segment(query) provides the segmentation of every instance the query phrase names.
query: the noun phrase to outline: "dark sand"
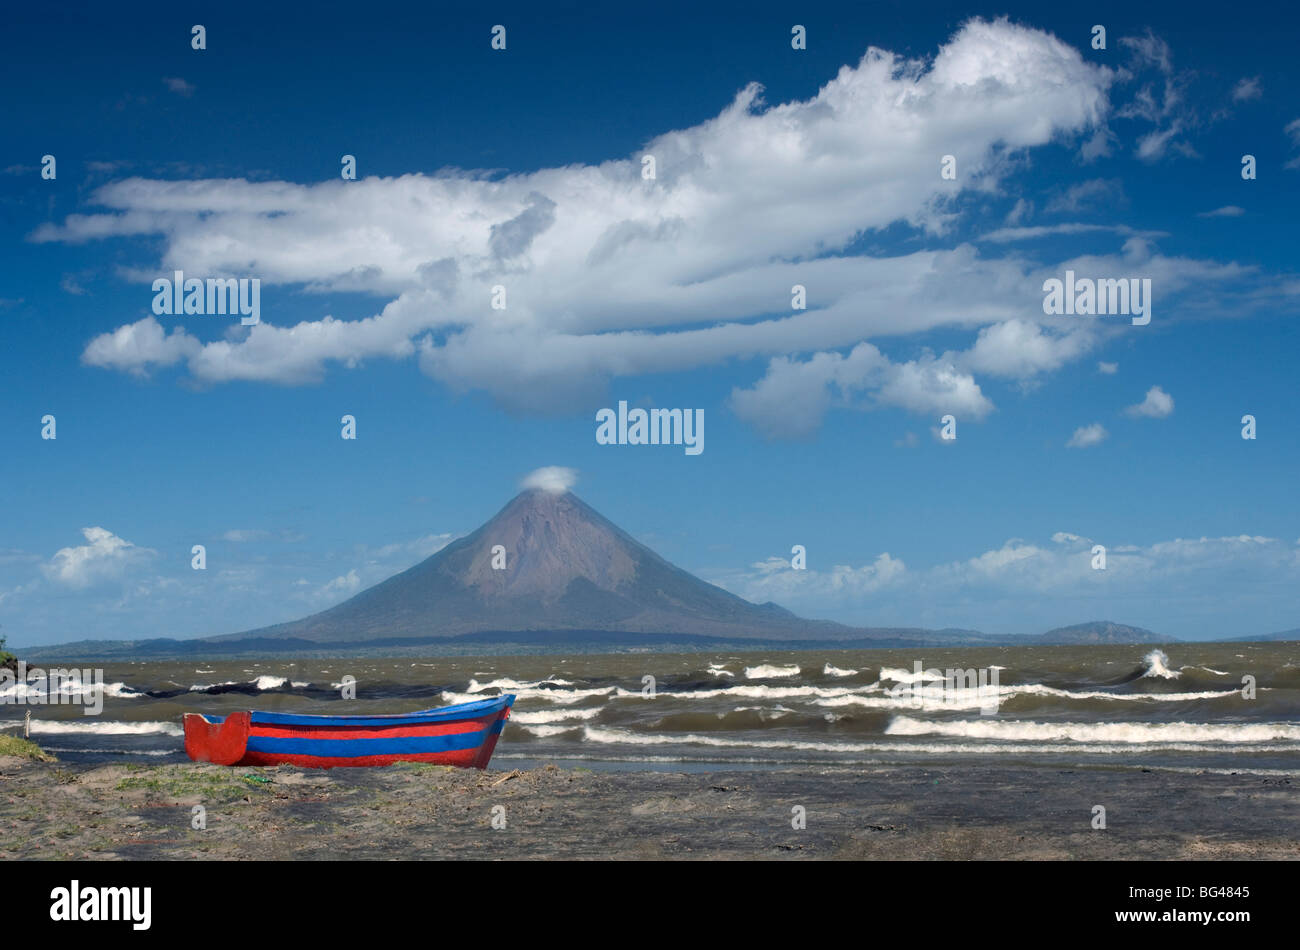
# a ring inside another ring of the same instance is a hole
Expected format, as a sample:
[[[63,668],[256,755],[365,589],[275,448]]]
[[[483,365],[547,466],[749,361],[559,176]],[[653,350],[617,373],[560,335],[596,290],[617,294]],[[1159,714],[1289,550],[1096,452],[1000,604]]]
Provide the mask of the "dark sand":
[[[571,859],[999,859],[1300,859],[1300,777],[1012,767],[896,767],[687,774],[656,772],[594,772],[547,767],[520,772],[479,772],[417,765],[359,769],[232,768],[204,765],[72,767],[0,757],[0,859],[438,859],[566,858]],[[207,830],[191,829],[191,808],[206,807]],[[1092,808],[1106,806],[1107,830],[1092,830]],[[795,804],[807,809],[807,829],[790,826]],[[492,809],[505,807],[506,828],[492,829]]]

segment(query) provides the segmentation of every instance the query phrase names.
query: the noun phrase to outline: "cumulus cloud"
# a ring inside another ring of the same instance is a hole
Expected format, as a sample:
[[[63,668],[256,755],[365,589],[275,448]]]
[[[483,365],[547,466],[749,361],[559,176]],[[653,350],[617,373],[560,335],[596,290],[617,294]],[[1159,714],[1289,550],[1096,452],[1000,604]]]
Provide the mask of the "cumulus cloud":
[[[1174,399],[1159,386],[1153,386],[1148,390],[1144,399],[1141,403],[1130,406],[1125,409],[1126,414],[1137,417],[1162,418],[1169,416],[1174,410]]]
[[[460,171],[302,185],[285,182],[124,180],[105,185],[93,197],[108,213],[72,215],[33,234],[36,240],[87,241],[117,236],[162,235],[165,249],[159,270],[252,277],[313,292],[357,290],[390,298],[380,313],[360,320],[325,318],[285,326],[264,306],[261,323],[234,338],[200,343],[192,326],[165,331],[151,317],[92,340],[86,362],[133,373],[181,363],[201,382],[248,380],[296,384],[319,380],[329,365],[416,357],[422,371],[458,391],[484,390],[509,407],[534,410],[572,406],[597,394],[615,376],[681,371],[731,360],[847,350],[869,339],[948,326],[976,328],[1014,318],[1032,300],[1023,260],[982,260],[969,245],[887,258],[841,252],[863,233],[899,224],[936,236],[951,228],[962,190],[988,192],[1014,168],[1010,153],[1089,133],[1104,121],[1113,74],[1047,33],[999,21],[972,20],[925,62],[873,48],[806,100],[768,106],[758,86],[748,86],[718,115],[696,126],[664,133],[626,159],[500,176]],[[914,360],[881,382],[881,401],[930,407],[963,388],[968,399],[978,390],[960,372]],[[959,182],[917,172],[948,152],[962,156]],[[777,317],[795,282],[807,285],[813,300],[808,310]],[[492,310],[489,291],[498,283],[507,289],[507,309]],[[641,179],[641,155],[655,155],[657,178]]]
[[[96,526],[83,528],[82,533],[87,541],[85,545],[67,547],[59,550],[44,568],[45,575],[51,580],[71,588],[83,588],[103,581],[119,579],[133,566],[147,560],[156,553],[150,549],[138,547],[104,528]]]
[[[892,363],[873,344],[861,343],[848,354],[821,352],[804,361],[781,356],[770,361],[766,374],[751,388],[734,388],[730,400],[731,409],[740,417],[770,437],[796,438],[810,436],[820,425],[825,412],[831,405],[895,406],[919,413],[936,414],[952,413],[960,418],[982,419],[994,408],[971,375],[959,369],[951,358],[929,355],[903,363]],[[864,395],[865,404],[855,397]]]
[[[353,290],[384,299],[378,312],[352,319],[329,315],[293,323],[276,315],[275,293],[264,296],[261,323],[208,338],[217,323],[148,316],[91,339],[82,354],[86,364],[140,375],[179,365],[197,382],[315,383],[333,367],[357,367],[376,360],[408,360],[454,392],[484,391],[506,408],[530,412],[584,410],[605,395],[611,379],[757,360],[767,374],[733,395],[733,408],[774,436],[813,432],[828,407],[865,404],[979,417],[992,410],[976,374],[1024,379],[1054,370],[1090,349],[1103,330],[1047,322],[1041,315],[1041,280],[1077,263],[1103,274],[1140,263],[1170,301],[1191,284],[1205,308],[1218,302],[1204,285],[1241,277],[1249,268],[1161,256],[1150,243],[1158,236],[1117,225],[1072,222],[1022,228],[1034,205],[1020,198],[1003,228],[979,241],[999,245],[1058,234],[1112,233],[1131,238],[1123,253],[1045,265],[1015,254],[987,258],[973,244],[948,241],[970,196],[997,193],[1026,151],[1055,142],[1110,140],[1111,88],[1135,75],[1088,63],[1075,48],[1042,31],[977,19],[964,24],[930,59],[911,59],[873,47],[808,99],[769,105],[753,84],[706,122],[658,135],[625,159],[506,175],[462,170],[307,184],[279,181],[126,179],[106,184],[91,196],[103,213],[75,214],[36,230],[33,240],[74,242],[158,235],[163,251],[158,268],[130,271],[143,282],[176,269],[206,276],[248,277],[311,295]],[[1181,116],[1183,100],[1166,45],[1148,36],[1131,48],[1148,77],[1123,112],[1164,132]],[[890,341],[938,330],[980,335],[966,354],[887,356]],[[944,245],[886,257],[860,249],[862,236],[900,225],[910,234]],[[1098,178],[1057,195],[1054,210],[1073,210],[1120,197],[1113,182]],[[961,157],[958,182],[923,172],[945,153]],[[808,287],[808,310],[789,310],[791,286]],[[641,179],[642,155],[656,157],[656,179]],[[493,286],[507,290],[506,309],[492,309]],[[784,390],[792,401],[784,410],[773,401]]]
[[[521,482],[521,488],[528,490],[536,489],[552,493],[562,493],[570,490],[576,482],[578,477],[578,471],[572,468],[557,466],[545,466],[537,469],[527,475]]]
[[[1027,378],[1041,372],[1054,370],[1084,354],[1096,343],[1096,337],[1088,327],[1077,328],[1059,335],[1044,331],[1039,325],[1022,320],[1011,320],[981,329],[972,349],[962,357],[962,364],[972,370],[1002,377]]]
[[[173,328],[169,333],[154,317],[150,316],[135,323],[121,326],[111,333],[102,334],[91,341],[82,354],[83,364],[121,370],[144,376],[152,366],[169,366],[189,357],[199,358],[205,349],[198,339],[187,334],[183,328]]]
[[[1089,425],[1077,428],[1065,445],[1071,448],[1084,448],[1096,445],[1108,438],[1108,432],[1101,423],[1094,423]]]
[[[362,586],[361,578],[356,569],[351,569],[346,574],[338,576],[315,590],[312,595],[312,599],[322,603],[338,601],[351,596],[359,591]]]

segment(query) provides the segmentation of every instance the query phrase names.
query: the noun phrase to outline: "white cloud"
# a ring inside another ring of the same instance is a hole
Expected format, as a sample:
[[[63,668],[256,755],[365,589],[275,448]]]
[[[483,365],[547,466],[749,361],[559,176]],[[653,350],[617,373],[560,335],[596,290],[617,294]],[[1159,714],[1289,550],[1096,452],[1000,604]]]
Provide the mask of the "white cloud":
[[[1197,213],[1197,216],[1205,218],[1228,217],[1238,217],[1245,214],[1245,210],[1239,206],[1231,205],[1227,205],[1210,211]]]
[[[145,374],[150,366],[170,366],[186,358],[198,358],[204,349],[199,340],[189,335],[180,327],[173,328],[169,334],[154,317],[150,316],[135,323],[121,326],[111,333],[102,334],[91,341],[83,352],[82,361],[88,365],[127,371],[139,375]]]
[[[1284,132],[1291,140],[1292,149],[1300,149],[1300,117],[1288,123],[1284,128]],[[1300,154],[1285,162],[1284,167],[1288,169],[1295,169],[1300,168]]]
[[[1293,546],[1274,538],[1246,535],[1160,541],[1144,545],[1107,541],[1107,570],[1092,569],[1094,539],[1063,530],[1052,535],[1050,546],[1014,538],[972,557],[922,568],[906,567],[898,556],[883,553],[859,567],[842,564],[821,572],[811,563],[807,571],[793,571],[788,560],[774,556],[743,571],[708,579],[758,604],[770,600],[802,614],[875,625],[916,624],[973,627],[993,633],[1041,632],[1051,626],[1103,618],[1148,625],[1177,636],[1187,632],[1182,626],[1202,624],[1208,610],[1213,633],[1223,636],[1238,631],[1232,618],[1233,603],[1222,599],[1225,582],[1243,602],[1265,595],[1271,602],[1300,582],[1300,558]],[[1024,629],[1027,608],[1043,619],[1029,619],[1030,629]]]
[[[1124,410],[1127,415],[1154,418],[1165,418],[1174,412],[1174,399],[1159,386],[1153,386],[1148,391],[1142,402],[1128,407]]]
[[[351,596],[361,590],[362,582],[357,570],[353,569],[346,574],[339,576],[323,585],[313,592],[312,599],[322,602],[331,602],[341,600]]]
[[[1118,363],[1114,362],[1099,361],[1097,365],[1099,373],[1106,375],[1115,375],[1118,371]]]
[[[152,315],[91,339],[82,356],[87,364],[139,374],[179,364],[198,382],[314,383],[334,366],[353,368],[374,360],[415,360],[420,370],[456,392],[481,391],[510,409],[533,412],[588,408],[605,395],[610,379],[758,360],[767,374],[733,394],[733,408],[772,435],[807,435],[834,405],[894,406],[926,414],[939,410],[978,419],[994,408],[979,386],[979,373],[1027,380],[1076,358],[1113,329],[1071,326],[1041,317],[1041,280],[1072,265],[1078,272],[1109,273],[1140,262],[1167,301],[1194,285],[1197,309],[1220,304],[1211,284],[1253,273],[1248,267],[1161,256],[1151,243],[1160,235],[1117,224],[1067,223],[1021,228],[1033,205],[1021,198],[1003,228],[978,239],[983,247],[1056,234],[1128,236],[1123,254],[1090,254],[1049,266],[1014,253],[989,259],[968,242],[887,257],[845,251],[864,236],[900,223],[920,236],[948,236],[967,192],[995,193],[1029,148],[1103,133],[1118,72],[1094,65],[1052,35],[1007,23],[972,20],[927,62],[872,49],[806,100],[767,106],[753,85],[709,121],[657,136],[624,160],[506,175],[459,171],[307,184],[237,180],[120,180],[93,193],[106,213],[76,214],[36,230],[33,239],[78,242],[122,236],[160,236],[164,250],[157,269],[132,272],[143,281],[176,269],[206,276],[250,276],[310,295],[343,289],[385,298],[379,312],[355,319],[277,320],[274,292],[263,295],[262,322],[250,328]],[[1145,68],[1170,77],[1170,88],[1142,85],[1125,114],[1167,128],[1183,105],[1166,45],[1149,36],[1132,47]],[[979,334],[969,352],[890,360],[887,341],[940,330]],[[1097,178],[1057,197],[1061,210],[1117,194],[1111,182]],[[917,172],[949,152],[962,158],[958,183]],[[790,287],[808,287],[809,310],[789,312]],[[492,310],[489,291],[498,283],[508,288],[507,310]],[[641,155],[656,156],[657,179],[641,180]]]
[[[1262,98],[1262,91],[1260,85],[1260,76],[1240,79],[1233,88],[1231,96],[1234,102],[1242,102]]]
[[[221,539],[228,542],[237,543],[244,543],[263,539],[269,536],[269,532],[259,529],[232,529],[225,532],[221,535]]]
[[[731,583],[743,588],[745,597],[755,603],[775,602],[782,603],[820,597],[832,597],[842,601],[858,599],[900,582],[906,574],[906,564],[886,553],[879,554],[872,563],[855,568],[847,565],[835,565],[824,571],[811,568],[795,570],[788,559],[773,556],[751,566],[751,571],[731,577]]]
[[[1046,209],[1049,213],[1054,212],[1067,212],[1074,213],[1094,206],[1113,207],[1122,202],[1124,197],[1122,183],[1117,179],[1090,179],[1071,186],[1049,202]]]
[[[891,363],[873,344],[861,343],[846,355],[820,351],[804,362],[782,356],[770,361],[766,374],[751,388],[734,388],[729,402],[735,414],[770,437],[799,438],[812,434],[820,425],[827,409],[834,405],[892,406],[924,414],[952,413],[960,418],[981,419],[994,408],[970,374],[959,370],[951,358],[929,355],[904,363]]]
[[[1041,372],[1055,370],[1085,353],[1095,344],[1096,338],[1088,328],[1078,328],[1061,335],[1045,333],[1039,325],[1022,320],[1011,320],[984,328],[979,333],[974,347],[961,358],[962,365],[971,370],[1001,377],[1026,378]]]
[[[328,366],[417,356],[421,370],[456,390],[484,390],[508,406],[539,411],[588,399],[615,376],[679,371],[729,360],[846,350],[868,339],[949,326],[976,328],[1016,317],[1029,301],[1022,260],[981,261],[970,246],[883,259],[861,255],[829,257],[865,233],[900,222],[933,235],[950,228],[961,188],[988,192],[1016,167],[1008,154],[1093,131],[1105,118],[1112,73],[1048,34],[1000,21],[966,23],[928,63],[873,48],[809,99],[766,107],[755,85],[706,123],[655,137],[628,159],[499,177],[461,172],[317,183],[123,180],[94,194],[109,214],[70,215],[61,225],[37,229],[36,240],[82,241],[122,235],[163,235],[162,272],[247,276],[315,291],[358,290],[391,298],[379,314],[356,320],[326,318],[282,326],[264,305],[261,324],[231,338],[203,343],[179,327],[168,336],[152,317],[96,339],[86,348],[86,362],[131,371],[183,362],[203,382],[242,380],[303,383],[320,379]],[[883,384],[880,399],[927,406],[974,383],[917,360]],[[916,172],[949,152],[962,157],[958,184]],[[795,282],[810,287],[810,310],[776,317]],[[506,311],[488,307],[490,287],[501,282],[509,291]],[[657,180],[641,180],[641,154],[656,156]]]
[[[1120,43],[1130,51],[1130,71],[1134,75],[1153,70],[1158,76],[1142,85],[1130,101],[1116,111],[1118,118],[1145,120],[1156,126],[1153,130],[1139,137],[1135,154],[1142,160],[1154,163],[1172,150],[1184,155],[1196,155],[1184,136],[1189,129],[1196,125],[1196,117],[1188,102],[1187,89],[1188,75],[1174,71],[1171,49],[1166,42],[1149,31],[1141,37],[1122,37]]]
[[[82,588],[104,581],[122,578],[129,568],[146,560],[157,553],[149,549],[138,547],[103,528],[98,526],[82,528],[82,533],[88,544],[60,549],[44,568],[45,575],[51,580],[71,588]]]
[[[1084,448],[1093,446],[1105,440],[1108,436],[1106,429],[1099,423],[1094,423],[1076,429],[1066,444],[1067,447],[1076,448]]]
[[[179,77],[164,77],[162,81],[167,87],[172,92],[187,98],[191,96],[195,90],[195,87],[184,79]]]
[[[577,481],[578,473],[576,469],[558,466],[548,466],[536,469],[525,477],[521,483],[521,487],[526,490],[537,489],[551,493],[561,493],[569,491]]]

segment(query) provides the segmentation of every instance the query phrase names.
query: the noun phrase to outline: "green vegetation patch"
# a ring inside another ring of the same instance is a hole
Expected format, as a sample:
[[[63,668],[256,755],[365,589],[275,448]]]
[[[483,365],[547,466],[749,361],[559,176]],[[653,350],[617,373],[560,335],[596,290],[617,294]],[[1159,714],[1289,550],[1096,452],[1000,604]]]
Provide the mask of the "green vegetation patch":
[[[33,742],[13,736],[0,734],[0,756],[15,756],[45,762],[57,761],[54,756],[46,752]]]
[[[144,791],[154,797],[174,799],[197,797],[205,801],[238,799],[255,792],[266,793],[267,787],[259,783],[247,781],[244,776],[224,770],[204,770],[191,766],[168,766],[151,770],[145,774],[134,774],[121,779],[116,786],[117,791]]]

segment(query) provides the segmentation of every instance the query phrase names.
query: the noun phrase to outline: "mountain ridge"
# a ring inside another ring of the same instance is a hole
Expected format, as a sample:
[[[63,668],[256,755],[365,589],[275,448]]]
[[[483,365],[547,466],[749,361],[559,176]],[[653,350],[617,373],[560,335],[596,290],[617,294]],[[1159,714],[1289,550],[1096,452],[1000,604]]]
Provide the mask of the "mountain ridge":
[[[515,497],[485,524],[415,565],[330,608],[299,620],[211,638],[215,641],[255,638],[296,638],[324,642],[403,637],[452,637],[484,631],[583,630],[739,638],[801,639],[818,636],[829,639],[854,636],[860,629],[833,622],[800,618],[776,604],[756,605],[676,567],[601,515],[572,493],[529,488]]]
[[[803,618],[774,603],[755,604],[676,567],[569,492],[532,488],[520,492],[482,526],[418,563],[329,608],[299,619],[241,632],[183,640],[168,638],[81,642],[27,649],[32,656],[95,655],[197,655],[223,652],[268,654],[386,649],[407,651],[421,647],[471,648],[475,645],[501,644],[543,648],[556,644],[589,645],[742,649],[746,646],[838,648],[1108,644],[1180,642],[1147,629],[1103,620],[1058,627],[1038,635],[998,635],[962,628],[860,627]]]

